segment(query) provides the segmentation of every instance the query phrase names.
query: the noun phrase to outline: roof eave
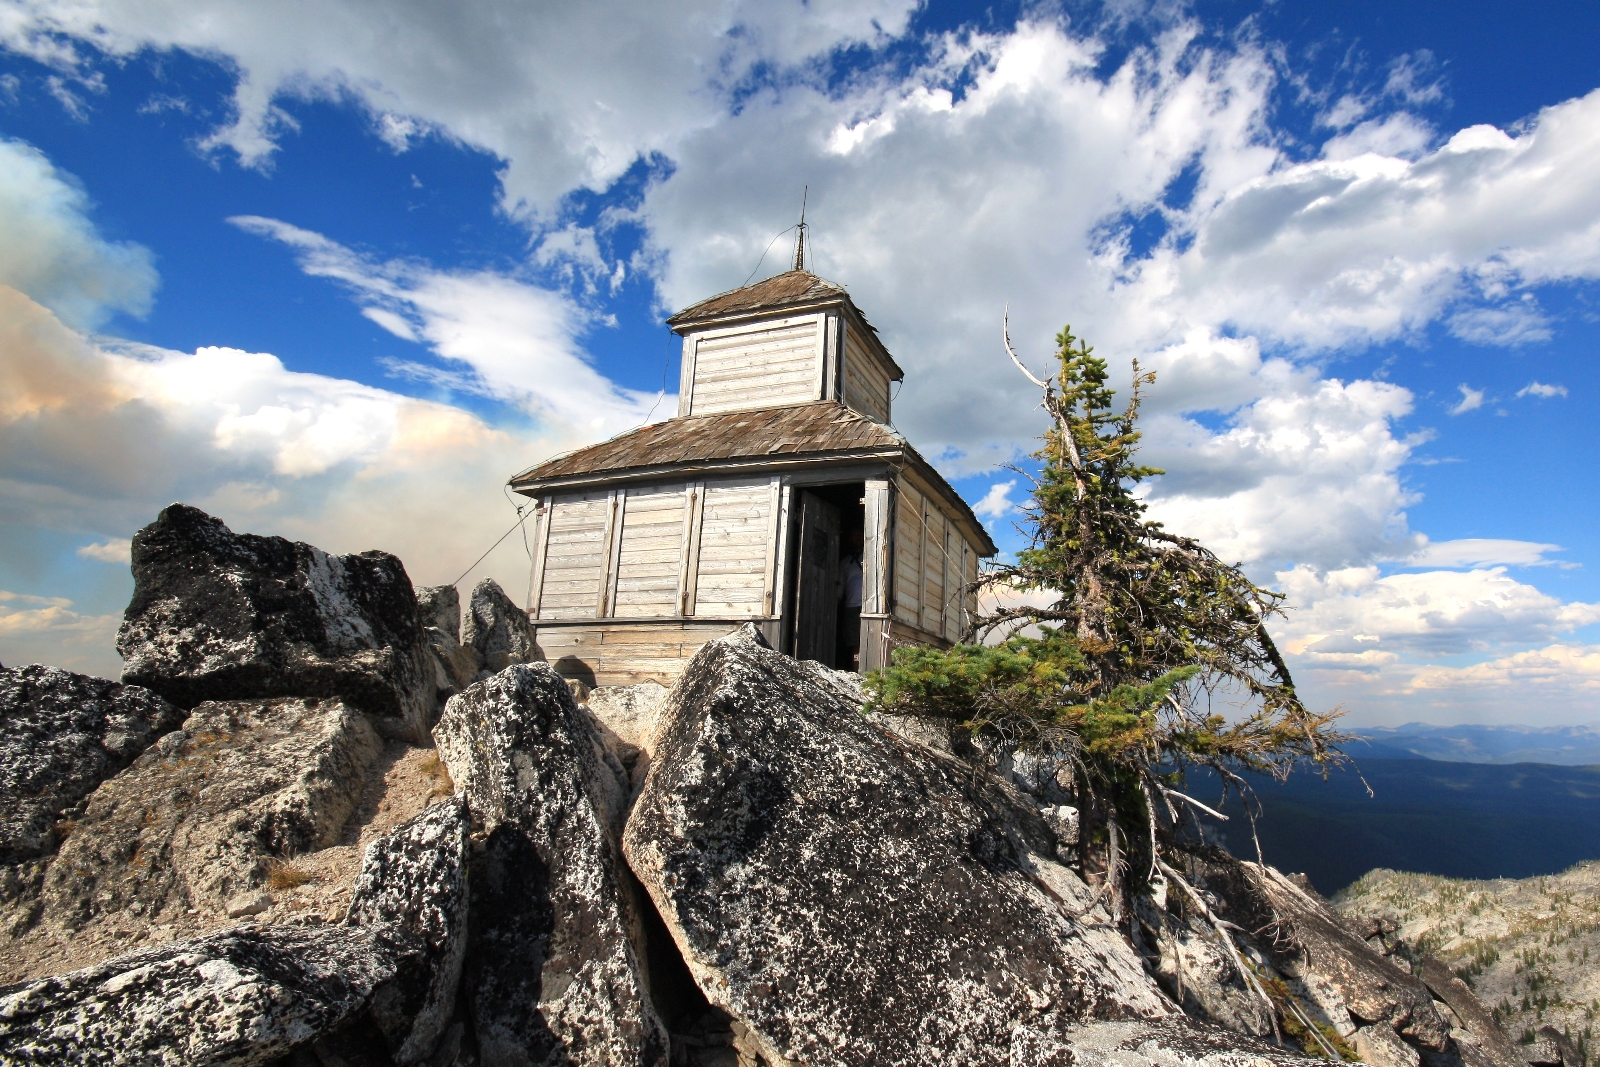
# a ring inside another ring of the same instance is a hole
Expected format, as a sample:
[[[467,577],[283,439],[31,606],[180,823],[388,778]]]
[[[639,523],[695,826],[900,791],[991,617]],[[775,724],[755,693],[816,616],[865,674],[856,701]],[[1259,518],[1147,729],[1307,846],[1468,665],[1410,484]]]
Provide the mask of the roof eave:
[[[675,332],[681,334],[688,332],[690,328],[712,325],[734,325],[742,322],[774,317],[780,314],[789,314],[820,310],[845,305],[848,301],[847,293],[807,299],[801,301],[774,304],[755,308],[745,308],[684,318],[684,313],[668,318],[665,323]]]
[[[668,475],[714,471],[722,473],[789,470],[806,467],[877,461],[889,462],[903,458],[908,449],[900,447],[876,448],[797,453],[772,453],[762,456],[701,460],[687,460],[647,466],[580,472],[543,478],[513,478],[508,484],[513,491],[526,496],[534,496],[547,490],[626,482],[649,481]]]

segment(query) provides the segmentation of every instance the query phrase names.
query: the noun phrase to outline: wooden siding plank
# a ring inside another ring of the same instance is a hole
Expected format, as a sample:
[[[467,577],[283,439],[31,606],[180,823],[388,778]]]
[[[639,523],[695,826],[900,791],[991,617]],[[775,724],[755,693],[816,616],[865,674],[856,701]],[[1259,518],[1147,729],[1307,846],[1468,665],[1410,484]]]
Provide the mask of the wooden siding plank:
[[[936,634],[943,632],[944,571],[944,517],[925,497],[923,510],[924,554],[921,629]]]
[[[614,567],[610,613],[615,618],[659,617],[677,615],[685,493],[684,483],[629,487],[623,507],[621,530],[617,540],[617,561]]]
[[[923,554],[922,547],[923,537],[922,518],[923,500],[920,493],[901,479],[896,479],[897,498],[895,506],[895,556],[893,574],[894,615],[907,624],[918,626],[921,616]]]
[[[700,614],[758,615],[763,609],[772,493],[768,482],[708,484],[704,492],[696,566],[694,612]]]
[[[526,607],[531,617],[538,618],[549,539],[552,497],[540,497],[535,501],[539,511],[534,542],[534,559],[530,574],[529,588]]]
[[[823,369],[818,355],[825,347],[822,315],[811,315],[700,336],[696,344],[694,372],[688,386],[692,394],[690,409],[697,415],[818,399]]]
[[[603,555],[594,550],[604,531],[609,493],[588,493],[566,498],[556,497],[552,501],[546,527],[543,567],[539,580],[540,618],[592,617],[603,574]]]

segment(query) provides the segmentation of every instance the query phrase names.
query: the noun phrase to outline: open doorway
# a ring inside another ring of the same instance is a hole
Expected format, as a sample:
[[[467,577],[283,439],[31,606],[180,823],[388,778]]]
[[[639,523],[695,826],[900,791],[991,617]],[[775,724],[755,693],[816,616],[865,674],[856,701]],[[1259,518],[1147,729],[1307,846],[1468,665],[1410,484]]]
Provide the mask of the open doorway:
[[[792,605],[787,627],[786,651],[798,659],[811,659],[840,670],[859,670],[864,521],[864,482],[796,487],[790,511],[796,528],[792,530],[789,572],[791,576],[788,603]]]

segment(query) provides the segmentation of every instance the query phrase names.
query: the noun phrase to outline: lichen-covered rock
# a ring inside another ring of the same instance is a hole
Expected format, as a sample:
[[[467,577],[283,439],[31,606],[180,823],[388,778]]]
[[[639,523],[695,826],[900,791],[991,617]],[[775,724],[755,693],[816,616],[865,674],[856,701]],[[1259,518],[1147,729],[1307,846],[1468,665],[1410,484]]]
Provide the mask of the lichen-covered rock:
[[[468,936],[467,850],[470,819],[464,801],[455,799],[434,806],[372,844],[364,857],[346,923],[381,931],[406,980],[381,987],[371,1007],[372,1020],[388,1042],[393,1061],[402,1066],[420,1062],[431,1053],[452,1014]],[[405,938],[390,937],[390,930],[404,932]]]
[[[220,521],[192,507],[174,503],[133,538],[132,559],[135,589],[116,642],[124,661],[123,681],[143,685],[185,709],[207,700],[283,697],[340,698],[372,716],[385,734],[424,741],[435,708],[434,673],[429,662],[415,596],[401,561],[382,551],[334,557],[313,546],[280,538],[233,533]]]
[[[106,779],[124,768],[161,735],[176,728],[184,713],[148,690],[39,665],[0,669],[0,864],[46,855],[57,847],[57,822]]]
[[[454,585],[418,587],[416,593],[420,618],[424,627],[437,629],[458,643],[461,638],[461,613],[459,593]]]
[[[1153,1021],[1095,1022],[1071,1030],[1062,1043],[1071,1058],[1037,1056],[1029,1046],[1032,1035],[1020,1032],[1010,1062],[1013,1067],[1051,1067],[1075,1063],[1076,1067],[1304,1067],[1308,1061],[1299,1055],[1219,1029],[1207,1027],[1180,1016]]]
[[[629,876],[613,833],[614,772],[598,759],[590,726],[560,676],[546,664],[515,665],[451,698],[434,732],[440,751],[485,840],[472,872],[474,930],[464,985],[482,1062],[514,1064],[665,1064],[666,1034],[650,1002],[643,966],[643,935]]]
[[[429,1058],[452,1011],[467,935],[467,812],[458,800],[431,808],[375,842],[367,851],[346,921],[338,925],[244,926],[119,957],[72,973],[19,984],[0,991],[0,1061],[7,1064],[166,1065],[270,1063],[297,1047],[342,1031],[358,1040],[373,1032],[385,1044],[383,1061],[406,1066]]]
[[[361,798],[367,774],[383,745],[365,716],[339,701],[288,700],[205,703],[122,773],[97,788],[44,877],[32,947],[27,936],[6,947],[7,958],[26,957],[49,950],[62,939],[81,946],[103,941],[110,956],[125,947],[125,927],[166,929],[167,940],[188,935],[224,917],[237,897],[265,890],[270,864],[334,844]]]
[[[1229,949],[1222,943],[1215,929],[1172,886],[1159,886],[1165,893],[1136,901],[1135,914],[1141,939],[1151,948],[1150,963],[1160,984],[1188,1016],[1261,1038],[1274,1036],[1274,1015],[1242,974]]]
[[[417,591],[419,610],[435,674],[436,698],[441,704],[450,696],[464,689],[475,681],[482,667],[476,651],[469,645],[461,645],[461,619],[459,595],[455,586],[423,587]]]
[[[668,690],[658,682],[648,681],[630,685],[596,687],[589,692],[585,700],[586,708],[624,743],[646,751],[651,747],[657,721]]]
[[[602,747],[624,774],[627,793],[637,792],[648,769],[658,715],[666,697],[667,689],[654,681],[622,686],[596,687],[588,692],[583,705],[600,728]]]
[[[77,1064],[86,1067],[188,1067],[200,1064],[255,1065],[269,1063],[299,1045],[340,1026],[368,1007],[376,988],[397,978],[397,962],[369,930],[351,926],[296,927],[243,926],[226,932],[119,957],[80,971],[26,983],[0,992],[0,1063],[23,1065]]]
[[[1091,907],[1091,893],[1076,875],[1051,859],[1055,842],[1034,804],[960,760],[900,739],[863,718],[858,704],[816,665],[799,663],[766,647],[752,626],[702,648],[671,692],[658,730],[653,764],[626,826],[625,848],[705,996],[759,1037],[767,1061],[861,1065],[1063,1063],[1065,1032],[1088,1019],[1164,1018],[1176,1014],[1128,944]]]
[[[1452,1037],[1461,1049],[1462,1057],[1470,1067],[1522,1067],[1523,1060],[1517,1046],[1473,990],[1436,956],[1424,955],[1413,972],[1447,1008],[1452,1016]]]
[[[517,606],[492,578],[484,578],[474,589],[469,602],[461,644],[473,649],[486,670],[491,673],[499,672],[511,664],[533,662],[541,659],[527,612]]]

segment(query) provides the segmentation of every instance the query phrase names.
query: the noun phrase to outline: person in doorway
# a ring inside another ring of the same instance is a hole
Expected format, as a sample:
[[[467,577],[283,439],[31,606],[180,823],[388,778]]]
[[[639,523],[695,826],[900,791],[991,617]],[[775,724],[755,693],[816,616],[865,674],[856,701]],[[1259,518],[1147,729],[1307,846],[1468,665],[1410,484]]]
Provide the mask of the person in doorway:
[[[836,669],[859,671],[860,622],[862,603],[863,561],[863,534],[859,528],[847,530],[841,550],[840,567],[840,592],[837,636]]]

